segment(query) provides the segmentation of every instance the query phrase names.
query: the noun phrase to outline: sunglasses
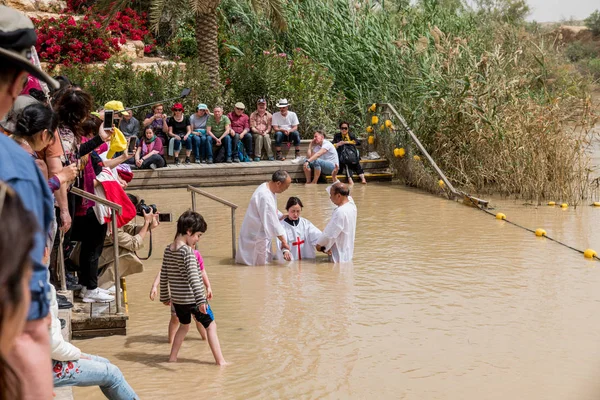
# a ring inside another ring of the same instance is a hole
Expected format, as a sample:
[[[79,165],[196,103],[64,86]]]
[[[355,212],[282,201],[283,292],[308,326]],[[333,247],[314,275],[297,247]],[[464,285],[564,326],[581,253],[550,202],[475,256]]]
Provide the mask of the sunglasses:
[[[344,130],[348,130],[348,127],[342,127],[339,129]]]
[[[172,111],[177,112],[182,112],[185,110],[181,109],[175,109]]]

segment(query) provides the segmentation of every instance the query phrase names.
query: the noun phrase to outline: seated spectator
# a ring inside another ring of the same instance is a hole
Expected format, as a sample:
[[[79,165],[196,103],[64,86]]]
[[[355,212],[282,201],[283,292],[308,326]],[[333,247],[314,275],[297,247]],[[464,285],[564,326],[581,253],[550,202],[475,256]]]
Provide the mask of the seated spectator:
[[[19,375],[15,372],[16,366],[9,361],[18,337],[23,333],[31,298],[28,281],[31,275],[32,266],[29,255],[34,246],[34,236],[38,225],[33,214],[27,211],[16,192],[5,183],[0,181],[0,238],[0,294],[0,350],[0,399],[22,399],[22,391]]]
[[[213,115],[209,116],[206,126],[207,133],[215,142],[215,146],[220,147],[219,152],[220,153],[224,151],[227,163],[232,163],[232,137],[230,134],[230,127],[231,123],[228,117],[223,115],[223,108],[220,106],[216,106],[213,111]],[[212,157],[212,148],[208,156],[208,158]]]
[[[140,124],[138,120],[133,116],[131,111],[121,111],[122,119],[118,127],[122,132],[126,138],[134,137],[138,137],[140,133]]]
[[[189,117],[184,115],[184,106],[180,103],[175,103],[172,108],[174,115],[168,119],[167,126],[168,124],[168,134],[172,139],[174,156],[175,160],[175,166],[180,164],[179,154],[181,149],[182,143],[186,149],[186,156],[185,163],[188,164],[191,162],[190,158],[192,147],[191,127]]]
[[[135,161],[135,166],[139,169],[153,169],[165,167],[166,163],[163,157],[163,145],[161,140],[157,138],[152,128],[147,126],[143,137],[139,140],[136,152],[134,157]]]
[[[263,148],[269,161],[274,161],[270,134],[272,127],[272,115],[267,110],[266,99],[259,99],[257,103],[257,110],[250,115],[250,127],[253,134],[253,139],[255,144],[254,151],[255,156],[254,161],[260,161]]]
[[[320,130],[316,130],[314,134],[314,138],[309,145],[307,154],[307,158],[303,166],[306,179],[306,184],[311,184],[311,170],[314,170],[314,174],[312,184],[317,184],[321,173],[327,174],[331,174],[334,182],[337,180],[337,174],[339,167],[338,153],[332,143],[325,139],[324,131]]]
[[[193,136],[192,136],[194,151],[195,162],[198,164],[203,163],[213,163],[212,154],[212,137],[207,134],[206,129],[206,124],[209,116],[208,107],[202,103],[197,106],[197,113],[190,115],[190,122]]]
[[[155,135],[162,141],[163,147],[168,145],[168,132],[167,117],[164,113],[164,106],[161,104],[157,104],[152,106],[152,112],[147,114],[143,122],[144,128],[151,127],[154,131]]]
[[[295,158],[299,158],[300,148],[300,134],[298,130],[299,122],[296,113],[289,111],[289,104],[287,99],[280,99],[277,105],[280,111],[273,114],[272,119],[272,128],[275,133],[276,149],[276,158],[279,162],[285,160],[281,153],[281,146],[283,142],[287,142],[289,147],[292,143],[295,147]]]
[[[250,131],[249,119],[248,115],[244,113],[245,106],[242,102],[237,102],[234,107],[234,111],[229,113],[228,117],[231,123],[230,133],[232,134],[233,142],[233,162],[240,162],[238,154],[238,144],[241,139],[247,155],[251,161],[254,157],[254,150],[252,144],[252,135]]]
[[[77,386],[99,386],[106,399],[113,400],[140,399],[127,382],[119,368],[112,364],[106,359],[98,356],[86,354],[72,344],[64,340],[61,331],[61,325],[58,315],[58,306],[56,298],[56,290],[52,287],[51,315],[50,341],[54,387]]]
[[[339,170],[346,173],[348,180],[348,184],[353,185],[352,173],[355,171],[360,178],[362,184],[367,184],[364,174],[364,172],[360,164],[360,158],[358,150],[355,146],[360,146],[360,142],[353,133],[349,132],[349,123],[344,121],[339,124],[340,132],[334,134],[333,143],[337,150],[340,166]]]

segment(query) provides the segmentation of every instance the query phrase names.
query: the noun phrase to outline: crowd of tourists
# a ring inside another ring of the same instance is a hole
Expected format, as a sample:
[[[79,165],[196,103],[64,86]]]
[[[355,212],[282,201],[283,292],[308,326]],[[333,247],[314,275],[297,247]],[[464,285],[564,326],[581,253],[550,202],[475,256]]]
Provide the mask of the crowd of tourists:
[[[60,259],[65,259],[67,289],[75,291],[84,303],[107,303],[116,300],[115,280],[143,270],[143,261],[137,256],[146,236],[159,227],[158,210],[125,191],[136,169],[165,167],[165,152],[172,153],[177,165],[184,146],[185,162],[203,163],[248,161],[283,160],[281,147],[285,142],[295,146],[295,157],[300,157],[298,119],[285,98],[278,101],[276,114],[269,114],[265,99],[257,100],[257,109],[249,117],[239,101],[227,116],[219,105],[210,112],[205,104],[199,104],[195,113],[187,117],[180,102],[171,106],[172,116],[164,114],[164,105],[157,104],[141,123],[118,101],[110,101],[97,111],[91,96],[64,76],[51,77],[33,62],[32,50],[37,38],[30,18],[11,8],[0,5],[0,227],[0,374],[0,399],[52,399],[54,386],[98,386],[108,399],[138,399],[119,369],[101,356],[86,354],[63,338],[58,310],[73,305],[58,293]],[[267,264],[275,258],[288,261],[314,258],[317,250],[329,255],[334,263],[352,260],[357,211],[347,186],[338,181],[328,188],[330,199],[338,207],[323,232],[301,217],[302,201],[296,197],[288,199],[285,215],[277,211],[276,194],[284,192],[292,182],[288,173],[278,169],[269,181],[255,191],[241,229],[236,262],[251,265]],[[202,215],[188,210],[178,218],[175,240],[164,249],[163,264],[149,295],[172,307],[168,338],[172,346],[169,361],[175,362],[193,318],[202,337],[206,338],[218,365],[225,365],[211,308],[212,290],[201,254],[193,248],[208,227]],[[315,132],[303,165],[308,184],[317,183],[321,174],[335,174],[342,169],[356,172],[365,183],[357,153],[340,160],[339,155],[360,143],[348,132],[349,124],[343,121],[332,144],[321,129]],[[98,198],[121,205],[122,211],[116,217],[117,232],[111,232],[111,212]],[[114,270],[113,234],[118,238],[119,275]],[[278,255],[270,254],[271,241],[277,239]],[[275,135],[275,153],[273,157],[271,135]],[[135,222],[136,214],[144,219],[140,225]]]

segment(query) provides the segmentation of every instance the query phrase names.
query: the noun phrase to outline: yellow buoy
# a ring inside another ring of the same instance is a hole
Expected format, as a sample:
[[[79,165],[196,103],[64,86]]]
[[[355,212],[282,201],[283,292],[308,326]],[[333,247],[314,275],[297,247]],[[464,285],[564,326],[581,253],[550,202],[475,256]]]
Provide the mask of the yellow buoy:
[[[562,207],[563,209],[568,207],[568,204],[566,203],[562,203],[561,205],[561,209]]]
[[[597,257],[597,252],[592,249],[589,249],[589,248],[584,251],[584,257],[587,258],[592,258]]]
[[[366,130],[368,134],[369,133],[373,133],[373,128],[371,126],[367,126]]]
[[[385,126],[388,128],[391,128],[392,126],[392,122],[390,120],[386,120],[385,122]]]
[[[369,136],[368,139],[368,144],[374,144],[374,136]]]
[[[400,158],[404,156],[405,154],[405,149],[403,148],[395,148],[393,152],[395,157]]]
[[[544,229],[538,228],[537,230],[536,228],[535,235],[539,237],[546,236],[546,231]]]
[[[593,205],[595,207],[600,207],[600,202],[594,202]]]
[[[496,219],[503,220],[507,219],[506,218],[506,215],[502,213],[497,213],[496,215]]]
[[[369,107],[368,111],[373,112],[375,112],[377,107],[376,103],[374,103]]]
[[[445,183],[444,182],[441,178],[438,182],[438,185],[442,188],[446,187],[445,186]]]
[[[372,116],[371,120],[371,124],[373,125],[377,125],[379,121],[378,118],[378,116]]]
[[[420,156],[416,155],[414,155],[413,158],[415,161],[419,161],[421,160]]]
[[[555,201],[551,201],[546,205],[551,206],[555,206],[556,204],[556,202]]]

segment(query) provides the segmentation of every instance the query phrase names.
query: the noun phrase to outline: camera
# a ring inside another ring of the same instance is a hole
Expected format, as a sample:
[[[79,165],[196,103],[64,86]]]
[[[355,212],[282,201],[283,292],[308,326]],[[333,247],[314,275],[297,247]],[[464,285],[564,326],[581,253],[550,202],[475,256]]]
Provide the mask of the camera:
[[[155,204],[146,205],[144,200],[142,198],[136,208],[136,214],[139,216],[144,216],[144,212],[148,214],[149,213],[157,213],[157,208]]]

